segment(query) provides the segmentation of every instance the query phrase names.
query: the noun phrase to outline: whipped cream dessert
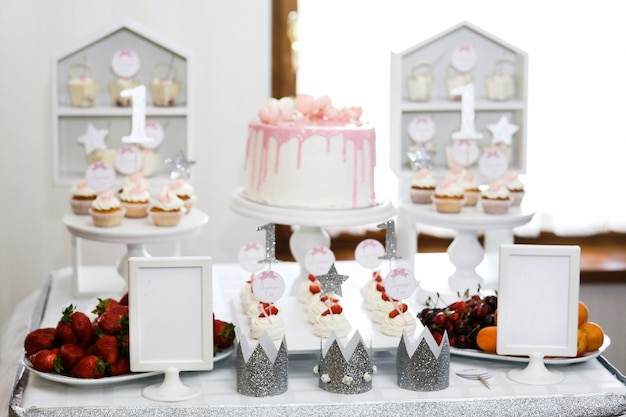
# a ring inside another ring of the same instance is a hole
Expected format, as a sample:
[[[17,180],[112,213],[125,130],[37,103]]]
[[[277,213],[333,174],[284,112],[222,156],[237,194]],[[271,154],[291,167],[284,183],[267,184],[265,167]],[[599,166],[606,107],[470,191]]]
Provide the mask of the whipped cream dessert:
[[[96,199],[91,203],[91,208],[96,211],[103,212],[118,210],[121,208],[121,202],[115,196],[112,190],[107,190],[100,193]]]
[[[183,201],[171,190],[167,186],[163,186],[160,191],[157,199],[153,202],[153,206],[151,209],[151,211],[179,211],[184,207]]]

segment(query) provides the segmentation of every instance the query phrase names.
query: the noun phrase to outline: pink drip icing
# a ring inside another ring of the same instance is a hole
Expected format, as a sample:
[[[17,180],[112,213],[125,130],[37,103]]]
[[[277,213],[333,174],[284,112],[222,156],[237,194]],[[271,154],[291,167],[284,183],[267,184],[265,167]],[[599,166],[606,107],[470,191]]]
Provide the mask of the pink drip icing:
[[[267,178],[269,158],[269,147],[272,137],[277,143],[274,170],[277,174],[280,170],[280,154],[282,145],[294,138],[298,140],[297,159],[297,168],[301,168],[302,149],[304,142],[313,136],[321,136],[325,138],[327,151],[330,151],[330,141],[333,136],[342,135],[343,139],[342,159],[346,163],[346,148],[348,140],[354,143],[354,165],[352,193],[353,207],[356,207],[356,202],[358,178],[357,168],[358,164],[358,155],[361,154],[361,169],[360,182],[365,182],[365,158],[364,145],[366,141],[369,145],[370,151],[369,163],[372,168],[370,172],[370,204],[375,204],[374,175],[373,167],[376,165],[375,134],[373,130],[345,130],[338,128],[305,129],[296,126],[292,128],[284,127],[278,129],[274,126],[259,124],[250,126],[250,132],[246,149],[246,169],[250,146],[254,149],[253,161],[256,161],[257,140],[261,140],[261,166],[257,176],[257,168],[253,165],[251,184],[260,190]]]

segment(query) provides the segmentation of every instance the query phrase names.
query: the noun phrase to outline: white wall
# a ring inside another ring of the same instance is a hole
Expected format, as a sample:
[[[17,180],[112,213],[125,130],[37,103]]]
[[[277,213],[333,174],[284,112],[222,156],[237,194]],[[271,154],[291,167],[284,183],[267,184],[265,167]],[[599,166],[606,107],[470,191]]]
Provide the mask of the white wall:
[[[70,264],[70,235],[62,223],[62,216],[69,212],[68,189],[52,186],[51,56],[72,47],[126,17],[174,43],[185,47],[192,52],[193,116],[194,155],[189,155],[197,162],[191,175],[199,200],[197,206],[209,214],[209,224],[198,237],[183,242],[182,255],[209,255],[219,262],[234,261],[241,243],[258,238],[255,228],[258,222],[235,214],[228,207],[229,194],[242,183],[243,160],[247,123],[270,96],[271,21],[269,0],[204,1],[144,0],[0,0],[0,142],[3,146],[0,155],[0,324],[6,320],[16,304],[25,296],[37,290],[47,279],[50,271]],[[125,249],[119,245],[83,242],[85,264],[114,264]],[[170,243],[147,247],[153,255],[169,255],[173,248]]]

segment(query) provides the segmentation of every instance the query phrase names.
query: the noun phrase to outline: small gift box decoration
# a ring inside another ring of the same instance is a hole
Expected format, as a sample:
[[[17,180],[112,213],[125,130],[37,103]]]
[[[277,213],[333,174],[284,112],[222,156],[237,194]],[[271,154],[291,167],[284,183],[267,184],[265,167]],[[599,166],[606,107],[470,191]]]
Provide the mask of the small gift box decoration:
[[[413,66],[411,76],[408,80],[409,99],[412,101],[428,101],[430,98],[433,86],[432,65],[427,62],[420,62]]]
[[[284,337],[278,349],[267,333],[263,333],[254,348],[250,345],[246,337],[238,337],[236,351],[237,391],[240,394],[253,397],[263,397],[280,395],[288,390],[288,354]]]
[[[486,86],[488,99],[496,101],[504,101],[510,99],[514,93],[514,83],[515,62],[514,58],[508,57],[503,57],[496,60],[494,64],[494,74],[486,78]],[[506,72],[505,69],[507,65],[513,68]]]
[[[440,344],[437,343],[429,329],[425,326],[415,341],[404,331],[397,349],[396,363],[397,373],[397,383],[401,388],[414,391],[438,391],[449,387],[450,353],[448,336],[445,332]]]
[[[376,371],[376,367],[371,365],[371,358],[358,331],[357,331],[345,347],[333,331],[325,345],[320,347],[321,352],[319,364],[314,367],[314,373],[318,375],[319,387],[323,390],[330,392],[342,394],[359,394],[371,390],[373,375]]]

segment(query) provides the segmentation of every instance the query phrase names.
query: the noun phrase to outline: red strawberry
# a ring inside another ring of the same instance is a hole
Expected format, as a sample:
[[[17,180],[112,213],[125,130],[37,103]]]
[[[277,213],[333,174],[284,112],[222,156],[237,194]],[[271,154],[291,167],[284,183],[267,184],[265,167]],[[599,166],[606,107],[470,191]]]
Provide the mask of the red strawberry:
[[[308,280],[312,282],[316,282],[317,279],[316,278],[313,274],[308,274],[307,279],[308,277]]]
[[[130,373],[130,367],[129,358],[125,357],[119,357],[115,363],[110,365],[109,369],[112,376],[122,375]]]
[[[62,365],[62,371],[69,372],[82,357],[86,356],[86,351],[81,347],[77,345],[69,343],[61,345],[58,351],[58,356],[61,361]]]
[[[329,296],[327,295],[320,297],[320,301],[325,302],[328,300],[329,300]],[[331,303],[338,303],[339,301],[339,299],[335,298],[330,298]]]
[[[111,298],[102,299],[98,298],[99,302],[94,310],[92,310],[92,313],[97,315],[101,315],[103,313],[120,304],[118,301]]]
[[[57,349],[47,350],[49,349],[45,349],[37,352],[29,356],[29,360],[31,363],[34,369],[43,372],[60,372],[62,365],[60,360],[58,357]]]
[[[110,334],[115,335],[120,333],[121,331],[126,330],[124,324],[124,320],[127,320],[128,314],[128,306],[120,305],[110,309],[99,316],[94,320],[98,331],[104,334]]]
[[[398,308],[395,308],[388,314],[389,318],[394,318],[400,314],[400,312]],[[403,313],[407,311],[408,307],[407,305],[403,303],[400,308],[400,309],[402,312]]]
[[[279,311],[278,307],[272,304],[265,303],[261,303],[262,310],[263,310],[259,315],[258,317],[265,317],[271,315],[276,315],[280,312]]]
[[[95,355],[101,358],[102,360],[110,365],[115,363],[118,359],[120,354],[120,350],[117,337],[112,335],[104,335],[95,342],[90,349],[91,354]]]
[[[117,302],[122,305],[128,306],[128,292],[127,292],[120,298],[121,299]]]
[[[373,279],[377,282],[382,282],[383,280],[382,276],[381,276],[379,271],[374,271],[372,274]]]
[[[231,323],[220,320],[214,320],[213,325],[213,331],[214,345],[221,349],[230,347],[234,341],[235,333],[235,326]]]
[[[319,283],[309,284],[309,290],[312,294],[316,294],[321,292],[321,286]]]
[[[71,375],[75,377],[82,378],[101,378],[105,373],[106,365],[101,359],[94,355],[87,355],[80,359],[76,365],[71,369]]]
[[[93,337],[93,330],[91,321],[87,315],[79,311],[75,311],[75,305],[70,305],[63,310],[63,315],[57,325],[56,331],[59,339],[62,343],[73,343],[85,348],[90,344]]]
[[[24,348],[27,355],[31,355],[41,350],[46,349],[50,349],[54,347],[56,340],[56,328],[40,328],[28,333],[24,341]]]
[[[341,306],[339,304],[335,303],[330,306],[330,308],[323,312],[321,315],[324,316],[331,314],[341,314],[343,310]]]
[[[382,283],[378,282],[377,282],[376,286],[376,290],[380,292],[384,292],[385,290],[384,285]]]

